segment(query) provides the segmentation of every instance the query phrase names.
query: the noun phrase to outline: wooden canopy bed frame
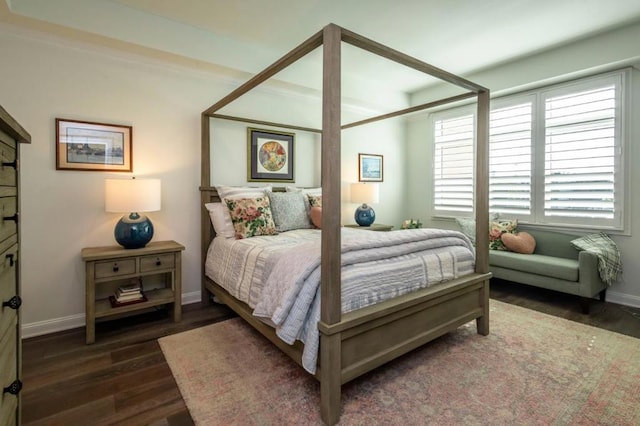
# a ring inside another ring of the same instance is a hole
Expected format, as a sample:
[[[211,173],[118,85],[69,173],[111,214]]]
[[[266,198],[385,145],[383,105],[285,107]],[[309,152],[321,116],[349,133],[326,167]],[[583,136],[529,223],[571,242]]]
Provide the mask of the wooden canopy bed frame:
[[[475,201],[476,223],[488,223],[488,146],[489,90],[478,85],[335,25],[329,24],[283,57],[223,98],[202,113],[202,166],[201,183],[203,280],[202,285],[202,303],[208,303],[211,294],[231,308],[297,362],[301,364],[302,344],[288,345],[277,337],[273,328],[254,317],[248,305],[236,299],[204,274],[204,262],[214,231],[204,204],[220,200],[210,181],[210,130],[212,118],[275,126],[288,129],[320,132],[322,136],[321,148],[323,209],[321,243],[321,321],[317,324],[321,334],[319,360],[316,376],[321,386],[321,416],[324,422],[331,425],[338,422],[341,409],[341,385],[474,319],[479,334],[489,334],[489,297],[488,228],[477,226],[475,273],[346,314],[341,313],[341,165],[341,130],[477,96]],[[349,124],[341,124],[341,42],[347,43],[463,88],[469,92]],[[322,130],[216,114],[219,110],[321,45],[323,48]]]

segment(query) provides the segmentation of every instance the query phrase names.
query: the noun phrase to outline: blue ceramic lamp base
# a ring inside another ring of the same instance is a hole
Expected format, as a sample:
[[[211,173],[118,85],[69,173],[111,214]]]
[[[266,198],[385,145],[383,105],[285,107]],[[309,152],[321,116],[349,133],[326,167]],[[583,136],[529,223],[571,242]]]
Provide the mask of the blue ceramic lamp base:
[[[136,213],[131,213],[130,215],[122,217],[117,224],[114,231],[115,240],[126,249],[132,249],[143,248],[152,239],[154,231],[152,223],[147,216]]]
[[[363,204],[357,208],[355,212],[354,218],[357,224],[361,226],[370,226],[374,223],[375,219],[375,211],[371,207],[366,204]]]

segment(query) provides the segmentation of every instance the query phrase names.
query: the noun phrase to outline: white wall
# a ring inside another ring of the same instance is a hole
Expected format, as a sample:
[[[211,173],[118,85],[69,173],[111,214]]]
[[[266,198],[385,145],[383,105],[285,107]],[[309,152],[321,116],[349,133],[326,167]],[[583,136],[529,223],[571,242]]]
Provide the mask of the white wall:
[[[0,56],[3,62],[0,78],[0,104],[32,135],[32,144],[22,146],[21,179],[23,333],[25,337],[84,325],[84,268],[80,255],[82,247],[114,245],[113,229],[120,215],[104,213],[103,182],[106,177],[129,177],[130,173],[59,171],[55,170],[55,117],[129,125],[133,126],[134,175],[162,178],[162,211],[149,213],[155,228],[154,240],[174,239],[187,247],[183,255],[183,301],[192,302],[200,299],[200,212],[198,188],[200,184],[200,113],[240,84],[205,72],[57,38],[0,23]],[[403,126],[399,121],[370,127],[371,133],[344,132],[342,180],[354,180],[357,173],[357,152],[385,154],[385,180],[381,188],[381,205],[376,208],[379,222],[398,224],[402,217],[405,151]],[[303,107],[289,108],[286,122],[315,128],[319,122],[319,101],[278,90],[259,89],[256,102],[246,102],[226,113],[252,117],[259,112],[302,102]],[[246,183],[246,125],[231,131],[238,143],[229,149],[227,159],[233,159],[234,171],[215,177],[228,184]],[[299,155],[308,151],[301,150],[296,157],[297,185],[309,186],[319,182],[318,157],[308,159]],[[355,205],[346,205],[344,222],[348,223]],[[276,121],[277,117],[254,117]],[[310,151],[319,151],[319,146],[312,146]]]
[[[490,89],[493,96],[503,95],[530,88],[581,77],[602,71],[640,64],[640,24],[635,24],[599,36],[584,40],[465,77]],[[621,251],[623,264],[623,275],[607,292],[607,300],[618,303],[640,307],[640,264],[635,260],[640,249],[640,235],[637,231],[640,227],[640,198],[635,190],[640,184],[640,171],[634,165],[640,164],[640,151],[636,143],[640,138],[640,123],[637,119],[640,109],[640,72],[634,68],[631,80],[631,111],[628,122],[629,149],[627,153],[629,168],[629,197],[626,201],[629,207],[630,225],[630,235],[610,235]],[[408,187],[410,193],[422,195],[434,186],[430,167],[424,167],[425,162],[430,165],[433,158],[433,136],[429,127],[429,118],[427,113],[409,120],[408,129],[408,148],[412,154],[408,156]],[[456,228],[455,222],[429,217],[432,201],[430,192],[427,197],[411,197],[408,208],[412,215],[426,218],[425,222],[436,227]],[[453,94],[451,87],[443,85],[415,94],[412,99],[413,105]]]

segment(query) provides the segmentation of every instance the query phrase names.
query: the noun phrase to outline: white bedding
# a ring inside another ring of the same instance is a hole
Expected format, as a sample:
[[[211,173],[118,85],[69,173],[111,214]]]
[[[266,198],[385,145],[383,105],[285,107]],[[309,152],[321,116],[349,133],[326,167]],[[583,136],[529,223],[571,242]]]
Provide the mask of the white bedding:
[[[256,237],[244,240],[232,240],[214,239],[210,247],[206,264],[207,275],[237,298],[254,309],[254,315],[264,318],[276,326],[276,333],[284,341],[291,344],[296,340],[304,341],[303,367],[311,373],[315,372],[319,342],[318,325],[320,309],[320,230],[298,230],[283,233],[276,236]],[[460,232],[434,229],[403,230],[388,232],[373,232],[342,228],[342,312],[345,313],[422,288],[472,273],[474,269],[474,251],[469,239]]]
[[[206,275],[229,292],[233,297],[246,303],[253,309],[261,296],[263,286],[274,264],[282,253],[301,243],[320,240],[320,230],[310,229],[303,230],[295,230],[269,236],[261,236],[244,239],[228,239],[221,237],[216,237],[209,246],[205,266]]]

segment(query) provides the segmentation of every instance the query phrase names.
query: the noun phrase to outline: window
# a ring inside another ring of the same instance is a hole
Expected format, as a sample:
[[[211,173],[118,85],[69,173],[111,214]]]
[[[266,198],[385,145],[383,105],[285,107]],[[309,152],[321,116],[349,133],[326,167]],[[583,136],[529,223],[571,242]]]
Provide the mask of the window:
[[[459,212],[473,212],[473,185],[474,153],[473,146],[475,121],[472,114],[462,116],[442,119],[435,122],[435,150],[434,175],[434,205],[436,210]]]
[[[493,109],[490,113],[489,138],[489,203],[490,211],[523,217],[531,215],[532,209],[532,115],[533,101]]]
[[[595,219],[603,222],[616,220],[615,198],[616,166],[619,162],[616,153],[616,130],[617,94],[615,83],[592,89],[556,96],[550,94],[544,98],[545,118],[545,193],[544,216],[563,222],[567,219],[572,222],[582,219]]]
[[[623,229],[624,191],[622,120],[623,116],[625,71],[608,74],[492,101],[489,127],[489,201],[490,211],[528,223],[606,229]],[[434,215],[468,216],[473,210],[473,171],[475,163],[473,153],[475,105],[436,113],[433,116],[434,140]]]

